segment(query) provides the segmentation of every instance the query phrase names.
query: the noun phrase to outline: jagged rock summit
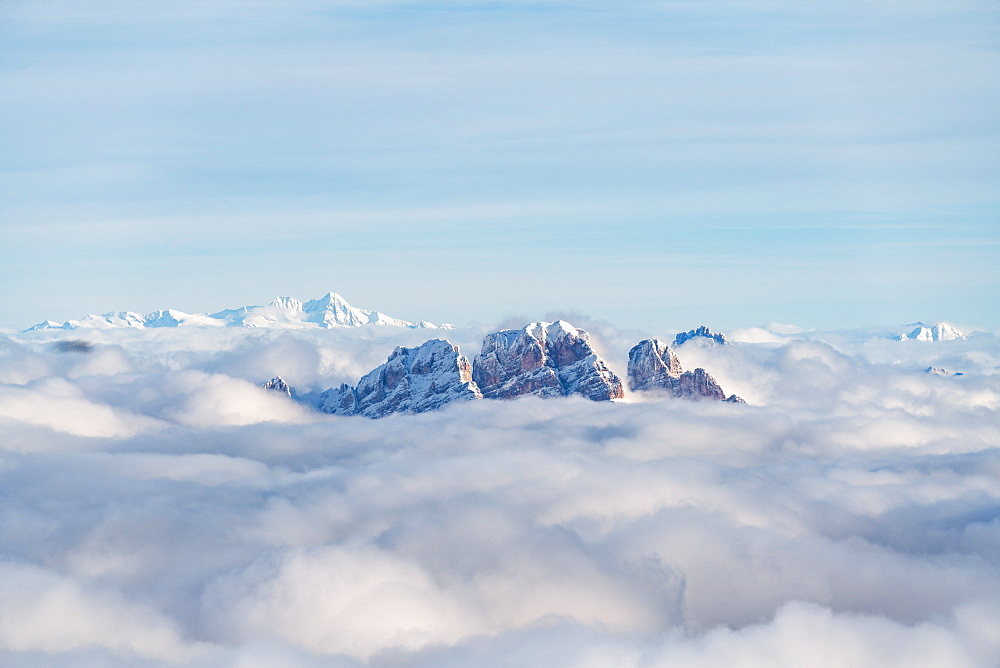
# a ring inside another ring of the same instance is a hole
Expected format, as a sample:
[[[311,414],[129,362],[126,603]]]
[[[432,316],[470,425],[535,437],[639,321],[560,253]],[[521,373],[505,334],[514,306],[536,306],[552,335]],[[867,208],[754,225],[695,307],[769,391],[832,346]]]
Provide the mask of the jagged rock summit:
[[[155,311],[146,315],[130,312],[112,312],[101,315],[89,315],[77,320],[70,320],[60,325],[52,321],[45,321],[26,330],[98,328],[115,328],[120,327],[143,328],[189,326],[294,328],[311,328],[360,327],[370,325],[411,328],[454,329],[452,325],[437,326],[427,321],[415,323],[392,317],[376,311],[353,307],[339,294],[331,292],[320,298],[304,302],[292,297],[279,297],[266,306],[245,306],[209,314],[193,314],[171,309]]]
[[[642,341],[629,351],[628,373],[629,389],[633,391],[665,391],[677,397],[693,399],[707,398],[738,403],[746,403],[735,394],[727,397],[715,379],[703,368],[684,372],[677,357],[667,345],[655,338]]]
[[[578,394],[595,401],[609,401],[624,398],[622,383],[592,348],[588,333],[563,321],[532,323],[522,328],[499,331],[485,336],[481,351],[471,363],[452,342],[439,339],[429,340],[417,348],[397,347],[386,362],[362,377],[356,386],[345,384],[318,394],[298,395],[278,376],[263,385],[267,389],[283,392],[328,414],[379,418],[398,413],[421,413],[437,409],[451,402],[481,399],[511,399],[523,396],[558,397]],[[705,398],[744,403],[736,394],[726,397],[716,381],[702,368],[685,372],[669,347],[655,339],[648,339],[633,347],[629,354],[628,376],[630,389],[636,391],[665,390],[677,397]]]
[[[643,391],[654,389],[670,388],[675,381],[682,375],[683,371],[679,360],[671,348],[656,338],[643,340],[630,350],[627,372],[628,383],[630,391]]]
[[[507,330],[488,335],[484,340],[482,351],[472,364],[460,352],[458,347],[445,340],[431,340],[416,348],[397,347],[386,362],[363,377],[356,386],[344,385],[324,391],[314,403],[321,412],[338,415],[360,415],[372,418],[380,418],[395,413],[420,413],[437,409],[451,402],[478,399],[510,399],[527,395],[554,397],[578,394],[598,402],[624,397],[621,381],[592,349],[587,332],[561,321],[551,323],[538,321],[518,330]]]
[[[912,340],[926,342],[965,339],[966,335],[959,329],[947,322],[941,322],[932,326],[928,326],[923,323],[919,322],[914,324],[914,329],[908,332],[901,333],[893,338],[900,341]]]
[[[421,413],[437,409],[451,402],[478,399],[483,397],[471,376],[471,368],[468,359],[460,354],[458,347],[445,340],[437,339],[428,341],[416,348],[397,347],[385,363],[364,376],[355,388],[345,384],[338,388],[328,390],[321,395],[318,408],[323,412],[339,415],[361,415],[371,418],[380,418],[395,413]]]
[[[679,346],[689,340],[699,338],[703,338],[711,340],[721,345],[727,344],[727,340],[724,334],[720,333],[713,333],[708,327],[703,325],[695,329],[684,332],[678,333],[675,337],[673,344],[675,346]]]
[[[291,398],[292,394],[291,389],[285,381],[280,376],[276,376],[262,385],[263,389],[274,391],[285,395]]]
[[[579,394],[595,401],[618,399],[624,397],[621,381],[592,349],[587,332],[562,321],[532,323],[521,329],[505,330],[488,335],[484,340],[481,353],[474,358],[473,377],[486,399],[510,399],[527,395],[549,397]]]

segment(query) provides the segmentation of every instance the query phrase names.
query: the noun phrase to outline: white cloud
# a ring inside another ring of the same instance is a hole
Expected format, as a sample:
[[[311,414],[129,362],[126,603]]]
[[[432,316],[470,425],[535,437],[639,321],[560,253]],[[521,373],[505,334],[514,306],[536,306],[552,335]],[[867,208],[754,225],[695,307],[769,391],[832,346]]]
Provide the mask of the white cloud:
[[[155,610],[128,602],[120,593],[102,591],[82,586],[76,581],[33,565],[0,562],[0,649],[16,652],[38,651],[51,655],[84,648],[101,647],[127,658],[149,659],[171,663],[186,663],[197,657],[199,645],[183,642],[172,620]]]
[[[463,665],[783,665],[929,665],[988,666],[1000,658],[997,629],[1000,573],[998,374],[939,377],[921,372],[927,359],[956,354],[987,371],[998,355],[995,338],[898,349],[906,362],[894,365],[862,339],[679,347],[685,367],[705,366],[730,390],[755,399],[749,406],[659,398],[614,405],[577,399],[468,402],[433,413],[373,420],[318,415],[256,385],[286,367],[308,387],[341,378],[351,382],[420,332],[372,337],[355,331],[257,333],[192,331],[94,332],[92,355],[56,352],[42,335],[19,335],[2,343],[7,382],[0,389],[0,578],[10,583],[0,597],[0,661],[15,665],[122,665],[176,661],[188,665],[458,666]],[[634,335],[597,324],[595,338],[620,371]],[[451,333],[473,355],[482,332],[474,328]]]
[[[28,386],[0,386],[0,421],[8,423],[23,423],[45,427],[57,431],[80,436],[117,438],[131,436],[155,425],[155,421],[108,405],[97,404],[86,399],[78,387],[63,379],[45,379]],[[35,450],[37,443],[22,443],[20,447]]]
[[[651,665],[719,666],[751,667],[764,665],[780,667],[865,666],[971,666],[991,657],[975,655],[967,651],[955,630],[933,623],[906,625],[875,615],[836,614],[821,606],[792,602],[782,607],[771,622],[754,625],[735,631],[723,628],[713,630],[697,641],[666,649]],[[989,618],[997,614],[993,609]]]

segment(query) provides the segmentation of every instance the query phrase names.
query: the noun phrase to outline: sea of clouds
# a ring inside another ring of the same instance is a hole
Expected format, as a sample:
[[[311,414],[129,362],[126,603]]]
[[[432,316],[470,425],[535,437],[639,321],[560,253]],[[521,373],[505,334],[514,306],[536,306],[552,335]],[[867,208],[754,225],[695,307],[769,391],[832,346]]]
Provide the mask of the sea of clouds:
[[[871,336],[811,333],[777,325],[733,333],[739,341],[725,348],[692,341],[676,349],[685,368],[705,367],[747,406],[635,396],[618,404],[566,399],[469,402],[426,414],[373,420],[320,415],[258,385],[278,373],[302,392],[352,382],[385,360],[395,344],[418,345],[428,332],[391,330],[269,331],[194,328],[7,334],[0,340],[0,664],[22,666],[657,666],[996,666],[1000,655],[1000,336],[981,332],[964,341],[898,342]],[[628,348],[645,335],[578,318],[614,369],[623,375]],[[488,327],[470,326],[445,334],[472,357]],[[965,373],[959,377],[923,373],[931,364]]]

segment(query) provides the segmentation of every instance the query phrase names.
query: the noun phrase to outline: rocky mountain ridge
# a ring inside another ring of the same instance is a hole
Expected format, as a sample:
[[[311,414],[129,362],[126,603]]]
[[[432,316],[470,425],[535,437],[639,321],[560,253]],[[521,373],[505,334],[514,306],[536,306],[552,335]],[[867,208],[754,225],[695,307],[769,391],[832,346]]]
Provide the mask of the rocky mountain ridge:
[[[25,330],[107,328],[149,328],[190,326],[221,327],[308,328],[361,327],[371,325],[417,329],[454,329],[452,325],[446,324],[438,326],[426,321],[412,322],[389,316],[377,311],[353,307],[337,293],[330,292],[322,297],[304,302],[292,297],[279,297],[265,306],[247,306],[210,313],[189,313],[172,309],[160,310],[144,315],[129,311],[111,312],[100,315],[88,315],[78,320],[69,320],[61,324],[51,321],[45,321]]]
[[[675,346],[679,346],[688,341],[694,339],[707,339],[713,341],[719,345],[723,345],[727,344],[727,340],[724,334],[720,333],[714,333],[706,326],[703,325],[695,329],[684,332],[678,333],[675,337],[673,344]]]
[[[481,350],[472,363],[460,353],[459,347],[446,340],[432,339],[415,348],[397,347],[385,362],[361,378],[356,386],[345,385],[301,398],[278,376],[262,386],[298,399],[325,413],[346,416],[359,415],[371,418],[379,418],[398,413],[421,413],[438,409],[451,402],[481,399],[512,399],[523,396],[552,397],[579,395],[594,401],[614,401],[625,397],[621,380],[594,351],[587,332],[563,321],[531,323],[522,328],[499,331],[485,336]],[[712,399],[743,403],[735,394],[727,398],[715,380],[702,368],[684,372],[672,351],[656,339],[649,339],[634,347],[629,362],[630,389],[634,391],[667,390],[672,396],[689,399]]]
[[[473,377],[486,398],[507,399],[528,395],[544,397],[580,394],[594,400],[609,400],[623,398],[621,381],[592,349],[587,332],[562,321],[551,322],[534,322],[519,330],[506,330],[488,335],[484,341],[481,353],[476,356],[473,368]]]
[[[433,339],[416,348],[396,347],[386,362],[364,376],[355,387],[344,384],[338,388],[328,390],[321,395],[318,407],[322,412],[338,415],[360,415],[371,418],[381,418],[393,413],[420,413],[438,409],[448,403],[484,398],[471,377],[471,366],[467,358],[460,354],[458,346],[442,339]]]

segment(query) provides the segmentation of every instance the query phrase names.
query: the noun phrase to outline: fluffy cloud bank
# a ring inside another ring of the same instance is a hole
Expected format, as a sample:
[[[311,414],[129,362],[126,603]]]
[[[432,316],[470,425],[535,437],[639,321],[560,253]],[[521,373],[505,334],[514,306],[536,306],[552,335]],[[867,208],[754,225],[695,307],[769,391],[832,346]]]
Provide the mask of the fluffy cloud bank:
[[[346,332],[268,334],[196,331],[94,333],[91,347],[56,347],[41,335],[0,341],[0,662],[6,665],[571,666],[824,666],[990,666],[1000,661],[1000,373],[1000,347],[993,336],[927,345],[777,339],[722,348],[688,343],[677,351],[686,367],[704,366],[750,406],[640,397],[624,405],[571,399],[456,404],[434,413],[372,420],[318,415],[253,384],[279,372],[301,387],[332,385],[383,359],[397,341]],[[620,370],[629,337],[608,329],[598,336],[613,368]],[[961,378],[923,374],[921,368],[945,358],[965,368]],[[478,331],[458,331],[464,351],[473,353]]]

